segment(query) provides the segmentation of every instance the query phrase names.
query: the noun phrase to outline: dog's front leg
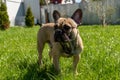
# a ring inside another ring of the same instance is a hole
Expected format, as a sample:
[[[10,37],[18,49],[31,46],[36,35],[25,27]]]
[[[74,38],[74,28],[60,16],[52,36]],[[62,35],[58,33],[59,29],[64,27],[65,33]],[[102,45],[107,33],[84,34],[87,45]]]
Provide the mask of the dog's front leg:
[[[80,57],[78,53],[77,55],[74,55],[73,58],[73,70],[75,75],[78,75],[77,69],[77,65],[79,61]]]
[[[60,72],[61,72],[59,64],[59,56],[58,55],[54,55],[53,58],[53,64],[55,69],[58,75]]]

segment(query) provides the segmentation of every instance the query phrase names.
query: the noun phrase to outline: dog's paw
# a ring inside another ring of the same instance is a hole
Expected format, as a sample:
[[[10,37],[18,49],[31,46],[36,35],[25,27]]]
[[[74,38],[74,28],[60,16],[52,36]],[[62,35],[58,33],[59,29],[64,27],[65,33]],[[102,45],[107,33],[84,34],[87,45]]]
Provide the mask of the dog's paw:
[[[76,70],[74,73],[75,76],[78,76],[79,74]]]
[[[76,72],[75,75],[78,76],[79,74],[80,73]]]

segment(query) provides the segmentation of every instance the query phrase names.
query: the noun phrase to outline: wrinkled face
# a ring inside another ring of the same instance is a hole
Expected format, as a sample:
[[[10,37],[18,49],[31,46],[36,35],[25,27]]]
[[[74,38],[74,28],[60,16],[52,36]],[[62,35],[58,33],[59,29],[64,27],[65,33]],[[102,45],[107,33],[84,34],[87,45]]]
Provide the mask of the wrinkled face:
[[[73,26],[74,22],[75,21],[73,21],[69,18],[60,18],[57,22],[55,26],[55,33],[54,37],[56,42],[63,42],[70,41],[70,40],[72,37],[72,33],[73,29],[77,27],[78,26]],[[72,22],[72,23],[71,24],[71,22]]]
[[[71,17],[72,18],[61,18],[61,17],[60,13],[56,10],[53,11],[53,18],[55,23],[54,30],[55,28],[55,32],[54,36],[55,42],[68,42],[74,37],[72,37],[74,33],[73,30],[74,29],[76,29],[78,24],[79,26],[81,24],[82,14],[82,10],[81,9],[77,9],[73,14]]]

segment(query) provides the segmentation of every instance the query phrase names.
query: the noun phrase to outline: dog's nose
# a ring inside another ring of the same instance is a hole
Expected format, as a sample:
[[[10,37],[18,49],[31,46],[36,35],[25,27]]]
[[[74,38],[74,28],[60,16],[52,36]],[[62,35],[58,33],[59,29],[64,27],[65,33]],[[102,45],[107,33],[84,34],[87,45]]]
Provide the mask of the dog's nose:
[[[55,32],[56,33],[60,35],[62,34],[62,30],[58,29],[56,29]]]
[[[62,37],[62,30],[58,29],[56,29],[55,32],[54,36],[55,42],[61,42],[62,40],[61,35]]]

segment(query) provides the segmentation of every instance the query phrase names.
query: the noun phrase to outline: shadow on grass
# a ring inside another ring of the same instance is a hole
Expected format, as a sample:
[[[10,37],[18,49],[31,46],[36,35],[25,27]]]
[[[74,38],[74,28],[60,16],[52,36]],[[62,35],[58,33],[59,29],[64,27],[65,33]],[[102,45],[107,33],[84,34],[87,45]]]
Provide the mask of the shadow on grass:
[[[53,65],[43,65],[41,68],[38,64],[38,63],[33,64],[29,64],[29,65],[25,63],[22,64],[18,67],[23,70],[23,67],[26,73],[23,75],[22,80],[56,80],[55,76],[57,75],[54,70],[54,69]],[[19,79],[21,79],[20,77]]]

